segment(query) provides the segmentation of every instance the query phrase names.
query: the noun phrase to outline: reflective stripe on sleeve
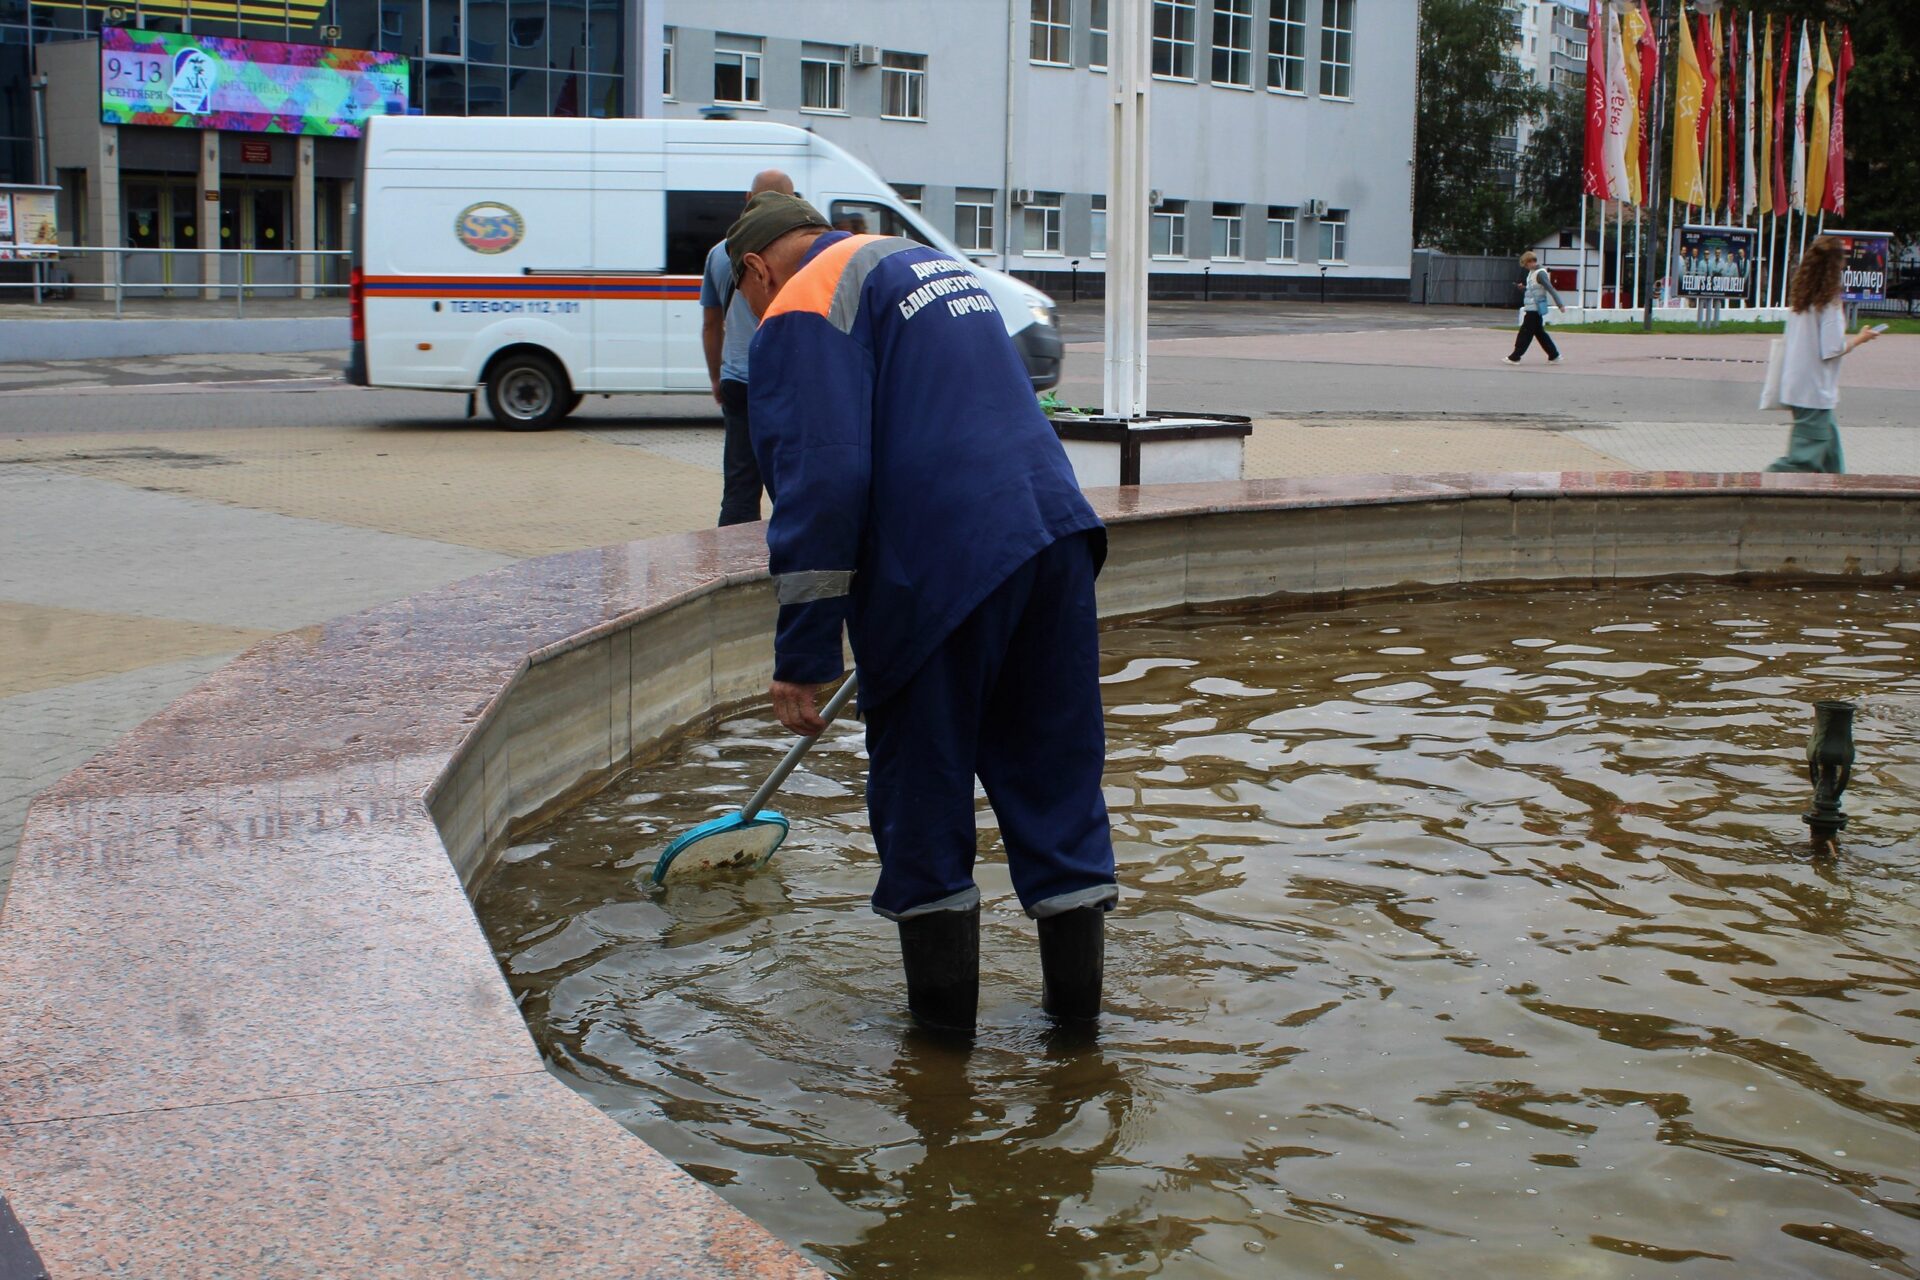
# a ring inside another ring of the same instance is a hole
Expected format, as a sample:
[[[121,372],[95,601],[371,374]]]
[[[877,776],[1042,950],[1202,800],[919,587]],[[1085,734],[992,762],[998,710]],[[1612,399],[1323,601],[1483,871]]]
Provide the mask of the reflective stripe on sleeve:
[[[777,602],[781,605],[798,604],[844,596],[850,592],[853,571],[801,571],[773,576]]]

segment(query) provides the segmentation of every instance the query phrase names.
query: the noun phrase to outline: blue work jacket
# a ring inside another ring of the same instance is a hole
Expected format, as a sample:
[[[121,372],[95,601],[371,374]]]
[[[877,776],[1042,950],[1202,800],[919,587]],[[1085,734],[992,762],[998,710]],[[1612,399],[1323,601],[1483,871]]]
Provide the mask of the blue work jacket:
[[[898,690],[963,619],[1019,566],[1060,537],[1103,528],[1080,491],[1058,438],[1038,406],[1028,375],[996,308],[969,264],[907,238],[823,233],[763,316],[750,349],[749,417],[754,448],[774,503],[767,538],[780,611],[775,644],[775,678],[800,683],[826,682],[841,674],[843,625],[859,668],[861,705],[874,707]]]

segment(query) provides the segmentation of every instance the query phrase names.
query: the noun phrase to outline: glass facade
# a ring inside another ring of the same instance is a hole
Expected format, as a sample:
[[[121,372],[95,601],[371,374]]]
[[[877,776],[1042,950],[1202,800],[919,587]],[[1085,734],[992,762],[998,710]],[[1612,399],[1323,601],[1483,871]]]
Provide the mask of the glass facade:
[[[623,0],[124,0],[115,6],[87,0],[0,0],[0,181],[33,182],[34,150],[30,94],[31,45],[93,37],[116,8],[114,25],[301,43],[323,43],[327,26],[338,26],[341,46],[403,52],[411,62],[412,107],[430,114],[604,116],[623,114],[627,11]]]

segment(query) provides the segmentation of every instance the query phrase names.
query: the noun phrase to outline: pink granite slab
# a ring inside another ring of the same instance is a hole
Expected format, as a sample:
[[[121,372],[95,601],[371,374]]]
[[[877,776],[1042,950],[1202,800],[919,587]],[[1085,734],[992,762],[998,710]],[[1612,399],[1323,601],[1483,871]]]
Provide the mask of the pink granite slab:
[[[16,1213],[57,1276],[805,1275],[808,1265],[544,1072],[424,804],[467,738],[497,729],[503,691],[536,658],[544,661],[729,585],[764,577],[763,529],[744,526],[537,559],[261,643],[33,802],[0,926],[0,1173]],[[1228,513],[1458,503],[1473,499],[1714,499],[1754,495],[1916,502],[1920,478],[1529,473],[1327,477],[1096,493],[1095,506],[1113,523],[1165,521],[1175,534],[1157,554],[1184,556],[1183,523]]]
[[[51,1276],[175,1280],[197,1277],[424,1277],[459,1280],[583,1277],[819,1277],[801,1257],[537,1067],[519,1075],[307,1095],[67,1122],[0,1127],[0,1167],[23,1192],[20,1216]]]

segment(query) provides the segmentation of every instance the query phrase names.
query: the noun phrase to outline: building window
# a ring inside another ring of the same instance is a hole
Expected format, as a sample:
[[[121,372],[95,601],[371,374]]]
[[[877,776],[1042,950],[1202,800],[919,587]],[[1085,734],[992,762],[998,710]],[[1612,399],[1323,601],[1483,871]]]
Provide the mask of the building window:
[[[1214,260],[1234,261],[1243,260],[1244,205],[1229,203],[1214,203],[1213,208],[1210,255]]]
[[[882,77],[882,118],[925,121],[925,89],[927,56],[888,51],[883,54]]]
[[[1297,262],[1297,207],[1270,206],[1267,213],[1268,229],[1268,262]]]
[[[1030,254],[1058,256],[1062,251],[1061,238],[1061,197],[1059,193],[1038,192],[1024,210],[1024,244],[1026,252]]]
[[[1347,224],[1348,212],[1344,210],[1330,210],[1319,218],[1319,260],[1324,262],[1345,263],[1347,250]]]
[[[1357,0],[1323,0],[1320,67],[1320,94],[1324,97],[1350,99],[1353,53],[1354,7]]]
[[[955,198],[955,238],[960,248],[968,252],[992,252],[994,228],[994,192],[982,189],[958,189]]]
[[[1213,21],[1212,82],[1223,86],[1251,88],[1251,73],[1253,16],[1253,0],[1214,0]]]
[[[1098,71],[1103,71],[1108,67],[1109,0],[1090,0],[1090,21],[1089,68]]]
[[[899,196],[902,203],[917,210],[923,208],[924,198],[924,186],[920,184],[907,184],[893,183],[893,188]]]
[[[1272,5],[1269,29],[1269,46],[1267,68],[1267,87],[1272,90],[1289,93],[1305,93],[1305,74],[1307,43],[1306,0],[1271,0]]]
[[[1183,200],[1165,200],[1152,211],[1150,251],[1154,258],[1184,258],[1186,254],[1186,206]]]
[[[674,96],[674,60],[676,27],[665,27],[663,31],[662,58],[662,97],[671,100]]]
[[[1070,66],[1069,43],[1071,28],[1071,0],[1030,0],[1030,60],[1039,65]]]
[[[1091,197],[1092,205],[1090,220],[1090,256],[1096,258],[1105,258],[1107,250],[1107,220],[1106,197],[1102,195],[1095,195]]]
[[[801,63],[802,81],[802,110],[845,112],[846,49],[842,46],[804,44]]]
[[[761,76],[764,41],[759,37],[720,34],[716,38],[714,73],[714,102],[728,104],[757,105],[761,103]]]
[[[1195,0],[1153,0],[1152,72],[1155,76],[1191,80],[1195,77]]]

